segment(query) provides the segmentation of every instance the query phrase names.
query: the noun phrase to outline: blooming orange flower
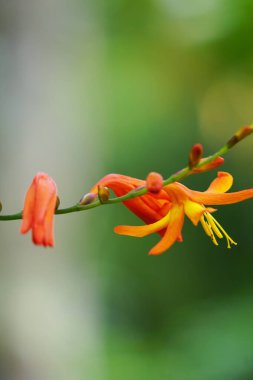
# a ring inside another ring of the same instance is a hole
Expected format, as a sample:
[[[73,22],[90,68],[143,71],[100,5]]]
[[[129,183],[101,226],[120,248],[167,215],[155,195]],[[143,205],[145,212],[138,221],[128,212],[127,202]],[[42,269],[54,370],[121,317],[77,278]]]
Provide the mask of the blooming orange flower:
[[[28,190],[25,198],[22,223],[20,233],[27,233],[31,228],[33,242],[38,245],[49,246],[53,246],[54,242],[53,229],[54,215],[57,199],[57,188],[55,183],[52,178],[45,173],[37,173],[32,182]]]
[[[226,237],[228,249],[233,244],[237,244],[226,232],[216,219],[211,214],[217,210],[204,205],[232,204],[253,197],[253,189],[250,189],[232,193],[226,193],[231,187],[233,182],[233,178],[229,173],[223,172],[219,172],[217,178],[213,180],[208,189],[203,192],[194,191],[177,182],[164,186],[158,194],[148,193],[142,196],[125,201],[124,204],[147,224],[143,226],[117,226],[114,230],[117,234],[139,237],[143,237],[157,231],[163,238],[150,250],[149,254],[159,255],[171,247],[176,240],[182,241],[181,231],[184,223],[184,216],[185,214],[196,226],[200,221],[206,233],[211,239],[215,245],[218,245],[217,238]],[[117,196],[121,196],[140,186],[145,186],[145,181],[121,175],[113,174],[109,174],[100,180],[93,188],[90,192],[97,192],[97,186],[102,185],[112,189]]]
[[[148,193],[142,196],[127,200],[123,202],[126,207],[135,214],[147,224],[153,223],[161,219],[165,215],[163,211],[161,211],[161,205],[165,205],[166,213],[168,209],[167,193],[162,189],[159,196],[163,195],[166,199],[161,199],[159,198],[157,194]],[[109,174],[104,177],[98,182],[94,186],[89,193],[98,193],[99,186],[105,186],[112,190],[119,197],[124,195],[131,191],[146,185],[146,181],[134,178],[127,176],[116,174]]]

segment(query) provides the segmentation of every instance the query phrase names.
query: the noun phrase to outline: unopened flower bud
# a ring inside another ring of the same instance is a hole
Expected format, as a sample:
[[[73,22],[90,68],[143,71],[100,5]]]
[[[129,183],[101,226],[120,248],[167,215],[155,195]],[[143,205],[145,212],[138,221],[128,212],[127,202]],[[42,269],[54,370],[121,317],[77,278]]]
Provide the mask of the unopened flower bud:
[[[227,145],[230,149],[232,147],[243,139],[249,135],[253,132],[253,125],[249,126],[245,126],[238,130],[231,138],[227,143]]]
[[[105,203],[109,198],[110,196],[110,192],[108,188],[100,185],[98,187],[98,197],[101,203]]]
[[[85,205],[89,204],[93,202],[97,199],[97,194],[95,193],[88,193],[86,194],[80,199],[79,204],[81,205]]]
[[[191,149],[190,153],[189,154],[189,162],[188,164],[190,168],[192,168],[196,166],[200,161],[202,157],[203,152],[203,148],[201,144],[195,144]]]
[[[159,193],[163,186],[163,178],[160,173],[154,172],[152,172],[148,174],[146,181],[146,186],[148,191],[152,193]]]
[[[200,167],[192,168],[194,169],[190,172],[193,173],[201,173],[212,170],[218,167],[224,163],[224,158],[223,158],[219,156],[212,161]],[[199,163],[203,162],[201,161],[207,158],[202,158]]]
[[[0,201],[0,213],[2,209],[2,203]]]
[[[57,196],[55,208],[55,211],[59,208],[60,204],[60,198]]]

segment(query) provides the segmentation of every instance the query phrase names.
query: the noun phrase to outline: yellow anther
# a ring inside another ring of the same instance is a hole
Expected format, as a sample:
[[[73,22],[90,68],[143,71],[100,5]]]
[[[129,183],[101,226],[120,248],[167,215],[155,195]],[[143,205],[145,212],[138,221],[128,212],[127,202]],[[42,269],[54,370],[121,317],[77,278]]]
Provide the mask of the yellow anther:
[[[214,219],[210,213],[206,212],[205,215],[205,216],[209,223],[212,229],[217,236],[219,238],[223,238],[223,236],[217,227],[214,221]]]
[[[216,245],[218,245],[215,235],[215,233],[218,238],[223,238],[223,234],[224,235],[227,241],[227,248],[231,249],[231,244],[237,245],[237,244],[226,232],[213,216],[208,212],[204,212],[204,213],[200,219],[202,225],[204,230],[209,237],[211,238],[212,242]]]
[[[205,232],[210,238],[212,234],[212,232],[209,226],[206,222],[203,215],[202,216],[200,219],[200,221]]]
[[[226,247],[230,249],[231,248],[231,244],[237,245],[237,244],[227,233],[214,217],[211,215],[210,215],[211,217],[214,221],[217,226],[224,235],[227,241],[228,246]]]

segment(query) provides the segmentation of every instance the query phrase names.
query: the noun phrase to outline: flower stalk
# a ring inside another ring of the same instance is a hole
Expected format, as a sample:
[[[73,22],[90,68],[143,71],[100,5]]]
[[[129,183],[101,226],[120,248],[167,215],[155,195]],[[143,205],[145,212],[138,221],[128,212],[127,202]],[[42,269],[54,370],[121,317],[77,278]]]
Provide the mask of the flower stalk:
[[[229,139],[227,143],[216,152],[210,156],[200,159],[200,156],[194,161],[193,158],[187,166],[173,174],[163,181],[162,185],[163,187],[176,182],[180,181],[189,175],[194,173],[198,173],[209,170],[218,166],[224,162],[221,156],[225,154],[239,142],[248,136],[253,132],[253,125],[249,125],[241,128]],[[146,194],[148,190],[146,186],[142,186],[136,189],[131,190],[126,194],[118,197],[110,198],[108,193],[102,188],[102,195],[101,193],[101,188],[98,197],[92,197],[89,193],[84,195],[80,201],[72,206],[60,209],[56,207],[55,214],[59,215],[82,211],[108,204],[114,204],[124,202],[131,199],[139,197]],[[0,214],[0,221],[9,221],[22,219],[23,215],[23,211],[14,214],[6,215]],[[197,149],[193,147],[193,153]],[[215,165],[212,167],[212,162]]]

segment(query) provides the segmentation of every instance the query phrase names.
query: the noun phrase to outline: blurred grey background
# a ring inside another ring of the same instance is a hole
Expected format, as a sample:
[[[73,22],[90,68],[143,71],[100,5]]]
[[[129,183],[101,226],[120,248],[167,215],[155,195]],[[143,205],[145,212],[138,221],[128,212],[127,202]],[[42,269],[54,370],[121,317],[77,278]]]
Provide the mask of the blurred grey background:
[[[25,192],[36,172],[45,171],[56,180],[63,208],[73,204],[100,178],[111,171],[145,179],[148,172],[156,170],[166,177],[186,164],[189,147],[198,142],[203,144],[206,156],[215,151],[241,126],[253,121],[253,63],[252,24],[253,2],[249,0],[141,0],[137,1],[123,0],[80,0],[64,1],[0,0],[0,196],[4,213],[18,212],[22,207]],[[142,240],[114,235],[113,227],[118,224],[142,224],[121,205],[107,206],[85,212],[55,217],[56,247],[48,250],[33,245],[29,236],[19,235],[20,221],[1,223],[0,316],[0,378],[5,380],[80,380],[152,379],[193,380],[249,380],[253,378],[252,220],[253,203],[249,200],[244,203],[220,207],[216,218],[238,243],[231,251],[227,251],[225,241],[215,248],[200,227],[196,228],[187,220],[183,231],[184,243],[176,244],[160,257],[148,257],[147,252],[160,237],[153,235]],[[235,178],[234,190],[252,187],[252,141],[250,137],[227,155],[222,170],[231,172]],[[183,183],[192,188],[204,191],[216,172],[190,177]]]

